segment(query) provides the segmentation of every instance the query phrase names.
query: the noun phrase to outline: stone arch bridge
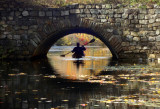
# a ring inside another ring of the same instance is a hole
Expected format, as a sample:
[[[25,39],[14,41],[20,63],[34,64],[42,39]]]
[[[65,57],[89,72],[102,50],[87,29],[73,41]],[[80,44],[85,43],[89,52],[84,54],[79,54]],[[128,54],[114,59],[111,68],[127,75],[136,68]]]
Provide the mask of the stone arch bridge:
[[[114,58],[118,59],[139,58],[152,58],[156,59],[160,57],[160,7],[156,5],[151,6],[144,9],[140,8],[128,8],[128,6],[108,4],[98,5],[79,5],[81,4],[72,5],[56,9],[54,8],[50,8],[34,6],[30,6],[23,3],[12,2],[8,2],[0,1],[0,58],[21,59],[26,59],[46,56],[47,53],[51,46],[59,39],[68,34],[75,33],[87,33],[95,36],[106,44],[110,50]]]

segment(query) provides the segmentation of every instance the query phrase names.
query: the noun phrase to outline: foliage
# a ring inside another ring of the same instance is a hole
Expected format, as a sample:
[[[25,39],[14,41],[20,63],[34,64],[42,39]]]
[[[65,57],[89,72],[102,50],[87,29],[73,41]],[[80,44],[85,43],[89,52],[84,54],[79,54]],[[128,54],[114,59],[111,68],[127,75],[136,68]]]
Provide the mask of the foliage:
[[[97,40],[93,43],[89,44],[89,45],[104,46],[104,43],[97,38],[94,37],[94,36],[87,34],[81,33],[77,33],[79,34],[71,34],[64,37],[58,40],[55,44],[55,45],[62,46],[67,45],[65,46],[76,45],[77,41],[78,42],[82,45],[86,44],[91,40],[94,38]]]
[[[47,6],[57,8],[57,7],[61,7],[67,5],[74,4],[72,3],[87,4],[102,4],[106,3],[121,4],[135,5],[138,4],[147,5],[156,4],[160,5],[160,0],[18,0],[16,1],[20,1],[36,5]]]

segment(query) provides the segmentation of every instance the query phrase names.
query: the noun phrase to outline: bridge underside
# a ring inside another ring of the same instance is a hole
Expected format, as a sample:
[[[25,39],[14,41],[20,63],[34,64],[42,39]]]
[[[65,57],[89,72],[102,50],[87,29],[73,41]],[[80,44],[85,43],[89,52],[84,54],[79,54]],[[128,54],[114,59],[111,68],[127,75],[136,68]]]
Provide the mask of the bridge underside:
[[[102,26],[95,24],[94,23],[87,20],[83,20],[78,22],[79,23],[70,23],[73,21],[68,20],[67,22],[66,20],[64,21],[62,23],[62,21],[57,24],[55,25],[61,25],[60,27],[54,25],[56,24],[49,24],[44,26],[41,30],[38,35],[39,44],[37,45],[33,51],[31,58],[42,57],[46,56],[46,55],[53,44],[59,39],[65,36],[66,35],[74,33],[85,33],[90,34],[97,37],[98,38],[109,48],[111,52],[114,59],[118,59],[119,57],[119,55],[122,51],[121,40],[120,36],[116,33],[116,34],[113,33],[117,31],[116,30],[112,30],[111,32],[110,28],[108,28],[108,26],[102,25]],[[33,40],[32,40],[31,44],[34,42],[32,41],[37,42]],[[107,31],[107,27],[108,29]],[[35,37],[34,35],[33,37]],[[57,27],[59,28],[56,28]]]
[[[38,46],[34,52],[34,55],[33,53],[32,58],[43,57],[45,57],[47,54],[52,45],[56,42],[61,38],[67,35],[74,33],[85,33],[95,36],[101,40],[109,49],[111,52],[114,59],[118,59],[119,57],[118,58],[118,54],[115,50],[110,44],[108,41],[109,40],[105,40],[108,39],[96,33],[92,30],[87,28],[83,28],[75,27],[76,28],[71,28],[65,29],[59,32],[51,34],[47,39],[43,40],[43,42]],[[105,36],[108,37],[112,37],[110,36]]]

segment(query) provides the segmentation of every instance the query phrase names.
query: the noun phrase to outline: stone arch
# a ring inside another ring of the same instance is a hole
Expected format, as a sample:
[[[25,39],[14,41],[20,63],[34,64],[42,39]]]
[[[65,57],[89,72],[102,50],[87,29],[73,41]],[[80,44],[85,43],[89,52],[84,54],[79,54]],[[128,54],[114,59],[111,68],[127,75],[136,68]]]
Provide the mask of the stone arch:
[[[51,22],[47,24],[42,27],[41,26],[37,32],[37,34],[33,35],[32,41],[29,41],[34,45],[31,51],[33,53],[31,56],[31,58],[42,57],[46,56],[51,46],[59,39],[66,35],[74,33],[85,33],[93,35],[100,39],[110,50],[113,56],[113,58],[117,59],[119,58],[119,54],[122,50],[121,41],[122,43],[121,38],[118,34],[118,33],[114,28],[107,24],[98,24],[94,21],[87,19],[89,20],[83,19],[77,19],[73,21],[72,21],[68,19],[67,20],[65,19],[66,20],[62,20],[59,22]]]

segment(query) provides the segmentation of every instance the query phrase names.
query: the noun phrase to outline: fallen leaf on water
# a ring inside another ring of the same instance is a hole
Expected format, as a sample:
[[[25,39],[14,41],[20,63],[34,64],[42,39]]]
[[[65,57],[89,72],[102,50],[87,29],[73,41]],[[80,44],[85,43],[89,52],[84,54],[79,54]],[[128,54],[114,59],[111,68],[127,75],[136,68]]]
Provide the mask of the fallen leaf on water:
[[[70,101],[68,100],[61,100],[65,102]]]
[[[46,100],[48,98],[39,98],[42,100]]]
[[[15,76],[17,74],[7,74],[10,76]]]
[[[38,92],[38,90],[31,90],[34,92]]]
[[[50,100],[45,102],[50,103],[53,101]]]
[[[28,75],[25,73],[19,73],[19,75]]]
[[[21,94],[23,92],[15,92],[15,94]]]
[[[86,104],[79,104],[84,107],[88,105]]]

